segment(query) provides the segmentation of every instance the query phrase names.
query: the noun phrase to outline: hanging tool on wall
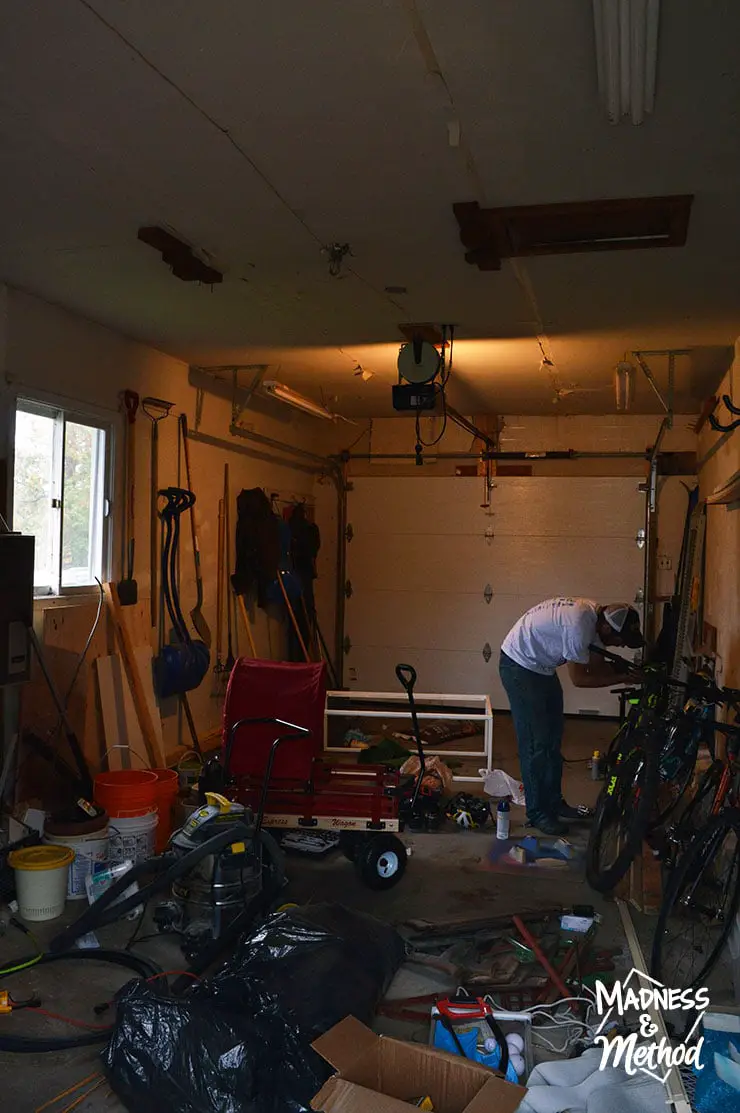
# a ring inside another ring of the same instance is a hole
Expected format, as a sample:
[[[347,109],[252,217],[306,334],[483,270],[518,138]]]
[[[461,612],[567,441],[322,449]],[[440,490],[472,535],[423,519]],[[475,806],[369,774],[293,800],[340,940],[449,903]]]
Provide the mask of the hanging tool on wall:
[[[158,470],[159,422],[168,417],[174,403],[151,397],[145,397],[141,403],[141,408],[151,422],[150,459],[150,569],[150,612],[152,629],[158,629],[158,584],[159,562],[159,526],[158,497],[159,483]]]
[[[212,695],[217,698],[223,695],[223,682],[224,666],[222,658],[223,634],[223,607],[224,585],[224,501],[220,498],[218,506],[217,559],[217,604],[216,627],[216,660],[213,668],[214,680]]]
[[[191,535],[194,563],[196,590],[196,604],[190,613],[191,620],[197,633],[207,647],[211,646],[211,632],[203,614],[202,609],[204,592],[195,508],[195,502],[193,502],[190,512]],[[186,480],[188,490],[193,490],[190,460],[187,416],[183,413],[179,417],[183,445]]]
[[[176,571],[181,515],[190,510],[195,497],[191,492],[180,488],[170,487],[159,492],[159,496],[167,501],[160,514],[162,525],[162,553],[161,564],[163,599],[171,622],[176,643],[163,645],[154,662],[154,677],[156,691],[160,698],[179,695],[198,687],[207,673],[210,662],[210,652],[201,640],[192,640],[180,604]]]
[[[724,433],[731,432],[740,425],[740,408],[733,404],[732,398],[728,394],[722,395],[722,401],[729,413],[735,417],[735,420],[728,423],[722,423],[712,412],[707,416],[711,427],[716,431]]]
[[[117,586],[118,596],[121,606],[135,605],[138,599],[138,586],[134,576],[135,542],[134,538],[135,522],[135,420],[140,401],[137,392],[126,390],[121,394],[126,417],[125,436],[125,471],[124,480],[125,500],[124,519],[122,535],[123,539],[122,577]]]
[[[233,612],[234,596],[231,580],[231,540],[230,517],[229,466],[227,462],[224,466],[224,494],[223,498],[224,506],[225,568],[225,598],[227,622],[227,652],[225,664],[225,670],[228,676],[231,672],[236,660],[233,647]]]
[[[268,592],[268,599],[283,603],[295,638],[303,658],[307,662],[311,660],[304,635],[299,624],[296,611],[300,604],[303,591],[301,582],[294,572],[292,557],[292,537],[289,524],[280,515],[275,515],[280,545],[276,579]],[[290,656],[294,660],[298,653],[294,651]]]
[[[235,597],[240,611],[247,635],[250,648],[251,656],[256,659],[257,653],[251,624],[245,603],[244,596],[240,594]]]

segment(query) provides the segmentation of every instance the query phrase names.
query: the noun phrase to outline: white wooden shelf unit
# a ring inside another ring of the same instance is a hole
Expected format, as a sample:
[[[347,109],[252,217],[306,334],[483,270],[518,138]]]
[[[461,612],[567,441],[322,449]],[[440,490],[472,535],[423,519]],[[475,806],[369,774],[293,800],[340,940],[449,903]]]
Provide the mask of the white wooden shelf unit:
[[[493,743],[493,716],[489,695],[421,693],[414,696],[418,722],[443,720],[458,721],[469,721],[480,724],[483,741],[483,748],[459,750],[453,742],[440,750],[424,746],[425,755],[445,757],[453,759],[474,757],[482,760],[480,767],[489,772],[492,767]],[[384,693],[380,692],[328,691],[326,701],[325,716],[324,749],[331,754],[353,752],[350,746],[329,746],[329,720],[333,718],[357,719],[408,720],[411,735],[411,714],[408,698],[404,692]],[[485,777],[476,776],[454,776],[455,781],[480,783]]]

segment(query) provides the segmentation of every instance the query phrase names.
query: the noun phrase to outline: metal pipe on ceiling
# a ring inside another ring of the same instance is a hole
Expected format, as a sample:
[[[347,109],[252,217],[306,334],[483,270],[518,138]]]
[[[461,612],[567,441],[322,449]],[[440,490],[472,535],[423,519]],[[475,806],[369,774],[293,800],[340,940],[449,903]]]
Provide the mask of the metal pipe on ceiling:
[[[303,463],[299,461],[279,458],[275,456],[246,445],[234,444],[230,441],[193,430],[188,432],[189,440],[225,450],[242,454],[267,462],[313,475],[320,475],[325,473],[325,469],[317,464]]]
[[[534,462],[560,460],[607,459],[637,459],[646,460],[650,458],[650,451],[581,452],[576,450],[554,451],[529,453],[513,451],[453,452],[438,452],[430,451],[427,458],[437,460],[473,460],[481,462],[486,460]],[[341,458],[350,461],[416,461],[416,453],[356,453],[348,452]]]
[[[231,435],[246,439],[282,452],[289,453],[311,460],[320,465],[328,472],[333,475],[337,470],[338,462],[335,457],[326,457],[295,445],[288,444],[244,428],[233,424],[228,428]]]

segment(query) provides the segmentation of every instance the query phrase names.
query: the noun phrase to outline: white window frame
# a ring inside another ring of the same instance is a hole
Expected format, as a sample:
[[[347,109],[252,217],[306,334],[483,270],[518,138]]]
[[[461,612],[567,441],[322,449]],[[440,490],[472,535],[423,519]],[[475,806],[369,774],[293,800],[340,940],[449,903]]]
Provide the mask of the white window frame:
[[[34,598],[39,599],[88,594],[97,589],[95,583],[66,586],[62,584],[63,535],[63,500],[64,450],[67,424],[79,424],[103,431],[105,439],[104,463],[95,470],[97,481],[103,488],[96,493],[102,498],[103,512],[99,536],[101,576],[104,582],[110,579],[112,567],[113,537],[113,509],[114,458],[116,418],[107,411],[43,393],[20,391],[13,400],[12,416],[9,488],[9,498],[12,522],[15,472],[15,418],[18,410],[38,414],[55,420],[55,484],[51,497],[58,501],[58,527],[55,531],[54,561],[57,568],[56,582],[49,585],[34,585]]]

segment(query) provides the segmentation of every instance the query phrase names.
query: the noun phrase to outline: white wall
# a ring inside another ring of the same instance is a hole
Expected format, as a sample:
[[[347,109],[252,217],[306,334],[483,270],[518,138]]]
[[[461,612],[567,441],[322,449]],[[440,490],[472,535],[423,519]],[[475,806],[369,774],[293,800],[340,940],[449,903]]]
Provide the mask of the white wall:
[[[160,425],[160,486],[178,484],[177,413],[186,412],[190,429],[194,429],[196,391],[188,382],[188,365],[19,291],[9,290],[7,296],[7,331],[3,362],[6,407],[14,394],[51,395],[72,405],[83,403],[104,409],[117,424],[121,462],[123,420],[119,412],[119,395],[124,388],[173,402],[172,416]],[[285,500],[314,499],[317,477],[279,462],[272,463],[247,455],[248,441],[229,437],[230,400],[208,393],[204,396],[201,433],[229,442],[223,448],[192,442],[191,457],[197,505],[205,594],[204,614],[215,636],[218,499],[222,496],[224,463],[229,462],[233,536],[235,528],[235,497],[242,488],[261,486]],[[149,595],[149,454],[150,422],[139,412],[136,423],[136,576],[142,596]],[[247,415],[253,431],[315,451],[322,451],[323,423],[270,401],[271,413]],[[205,732],[219,725],[220,702],[210,697],[210,676],[190,698],[199,732]],[[331,557],[336,550],[331,537],[322,558],[320,600],[332,609],[322,623],[331,652],[335,646],[332,626],[334,579]],[[258,653],[279,656],[283,642],[281,622],[258,611],[254,617]],[[189,529],[186,525],[181,534],[182,603],[186,614],[195,603],[195,583]],[[334,488],[329,484],[323,488],[318,512],[333,515]],[[120,532],[113,547],[113,580],[120,578]],[[120,527],[123,494],[120,481],[114,502],[116,527]],[[174,722],[166,724],[169,749],[177,744]],[[239,628],[241,650],[247,651],[244,631]]]
[[[740,580],[738,575],[740,547],[740,510],[730,509],[723,505],[708,505],[707,512],[705,606],[705,620],[717,628],[718,647],[723,683],[740,688]],[[740,469],[740,429],[726,436],[712,430],[707,422],[701,433],[699,449],[701,494],[705,497],[724,486]],[[718,396],[728,393],[736,406],[740,404],[740,340],[736,345],[734,363],[717,391]],[[715,414],[724,425],[734,420],[721,402]]]

